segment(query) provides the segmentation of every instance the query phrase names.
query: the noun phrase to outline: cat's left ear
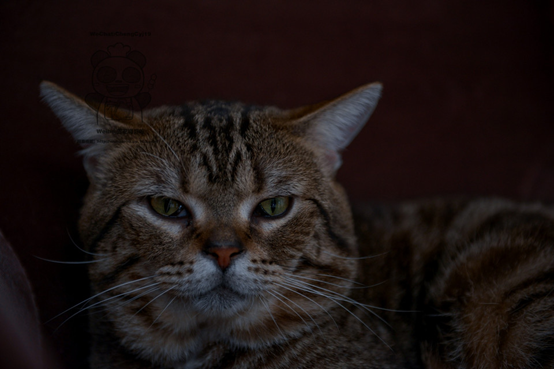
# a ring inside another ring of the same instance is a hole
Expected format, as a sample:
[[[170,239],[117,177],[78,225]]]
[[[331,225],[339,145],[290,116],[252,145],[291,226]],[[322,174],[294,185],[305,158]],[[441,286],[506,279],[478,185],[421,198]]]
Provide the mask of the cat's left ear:
[[[322,156],[322,165],[328,174],[333,175],[342,164],[340,153],[355,137],[365,124],[373,112],[381,95],[382,87],[381,83],[372,83],[358,88],[333,100],[310,107],[302,108],[293,111],[293,115],[302,116],[294,123],[306,141],[317,148]]]
[[[134,117],[130,120],[124,123],[117,121],[115,117],[109,117],[92,108],[90,104],[86,102],[62,88],[51,82],[43,81],[40,85],[40,94],[43,100],[48,104],[55,114],[61,121],[65,128],[71,133],[74,138],[83,148],[80,152],[83,156],[83,161],[85,169],[92,183],[97,176],[99,160],[107,150],[111,136],[110,132],[106,134],[100,133],[105,128],[111,130],[135,128],[140,123],[140,119]],[[100,125],[99,122],[109,122],[109,127]]]

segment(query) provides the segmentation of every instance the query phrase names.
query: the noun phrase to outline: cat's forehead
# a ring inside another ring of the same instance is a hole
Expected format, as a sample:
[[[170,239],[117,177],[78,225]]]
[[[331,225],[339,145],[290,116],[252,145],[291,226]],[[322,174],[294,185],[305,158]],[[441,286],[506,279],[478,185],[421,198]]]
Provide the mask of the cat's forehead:
[[[157,126],[161,120],[161,128],[167,130],[175,135],[179,135],[180,131],[188,131],[189,139],[196,139],[198,135],[203,136],[212,135],[212,139],[217,135],[230,137],[231,139],[244,137],[253,128],[258,130],[257,134],[261,134],[260,129],[265,130],[275,128],[272,123],[276,121],[282,121],[285,113],[277,108],[269,106],[262,106],[247,104],[236,101],[206,100],[188,102],[179,106],[164,107],[153,109],[147,112],[148,119]]]
[[[237,102],[207,100],[188,103],[180,106],[154,110],[149,114],[148,119],[159,138],[154,144],[145,146],[144,150],[150,150],[153,155],[164,157],[163,163],[152,156],[142,158],[154,164],[154,168],[165,173],[164,180],[171,180],[173,186],[179,185],[182,192],[205,195],[215,198],[214,193],[221,194],[226,198],[232,193],[238,196],[250,193],[298,192],[303,180],[297,177],[304,177],[303,164],[310,155],[283,126],[284,117],[283,112],[276,108],[255,106]]]

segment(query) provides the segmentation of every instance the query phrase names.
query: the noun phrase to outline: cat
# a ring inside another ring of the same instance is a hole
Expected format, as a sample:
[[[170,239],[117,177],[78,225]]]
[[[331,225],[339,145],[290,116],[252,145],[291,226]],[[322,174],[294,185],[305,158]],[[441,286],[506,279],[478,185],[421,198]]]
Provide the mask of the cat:
[[[122,123],[106,116],[109,126],[99,127],[95,112],[80,99],[49,82],[41,83],[41,96],[77,141],[83,144],[84,165],[90,182],[79,221],[81,240],[93,256],[88,270],[93,295],[82,310],[90,310],[91,368],[389,368],[554,368],[554,210],[541,204],[520,204],[500,199],[424,200],[388,206],[357,204],[352,212],[344,190],[334,178],[341,164],[341,153],[369,119],[382,93],[379,82],[363,86],[333,100],[292,110],[217,101],[197,101],[178,106],[156,108],[143,112],[143,120]]]

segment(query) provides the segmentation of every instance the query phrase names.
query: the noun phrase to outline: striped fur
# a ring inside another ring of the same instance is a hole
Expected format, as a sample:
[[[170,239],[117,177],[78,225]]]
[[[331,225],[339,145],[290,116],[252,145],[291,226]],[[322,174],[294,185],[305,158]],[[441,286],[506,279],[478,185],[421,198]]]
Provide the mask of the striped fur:
[[[163,107],[144,112],[144,122],[135,122],[126,128],[145,129],[137,139],[119,139],[116,133],[84,150],[91,186],[86,197],[79,224],[83,242],[94,255],[89,272],[94,297],[89,304],[92,336],[91,368],[529,368],[554,366],[554,292],[554,213],[539,205],[521,205],[501,200],[427,201],[396,206],[359,206],[352,215],[344,190],[333,179],[340,162],[340,151],[355,136],[375,106],[380,88],[370,84],[331,102],[290,111],[219,101],[192,102],[178,107]],[[81,126],[93,112],[75,97],[55,85],[43,85],[43,96],[78,140],[92,128],[73,128],[76,115]],[[208,242],[240,244],[244,251],[223,271],[202,251]],[[152,210],[147,199],[157,196],[169,197],[184,203],[191,215],[183,219],[164,218]],[[293,204],[284,216],[270,220],[251,215],[261,200],[278,196],[289,196]]]

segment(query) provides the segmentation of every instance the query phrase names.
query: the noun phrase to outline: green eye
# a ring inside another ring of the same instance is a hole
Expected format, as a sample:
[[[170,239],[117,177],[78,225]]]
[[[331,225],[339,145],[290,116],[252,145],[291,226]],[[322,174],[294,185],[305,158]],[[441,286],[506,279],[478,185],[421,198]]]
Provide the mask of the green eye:
[[[276,197],[274,198],[268,199],[261,202],[258,206],[260,210],[262,216],[269,217],[273,217],[278,216],[282,214],[287,210],[289,206],[289,202],[290,202],[288,197]]]
[[[164,216],[171,217],[183,217],[187,215],[184,205],[177,201],[170,198],[164,197],[153,197],[150,199],[150,203],[153,209],[158,213]]]

